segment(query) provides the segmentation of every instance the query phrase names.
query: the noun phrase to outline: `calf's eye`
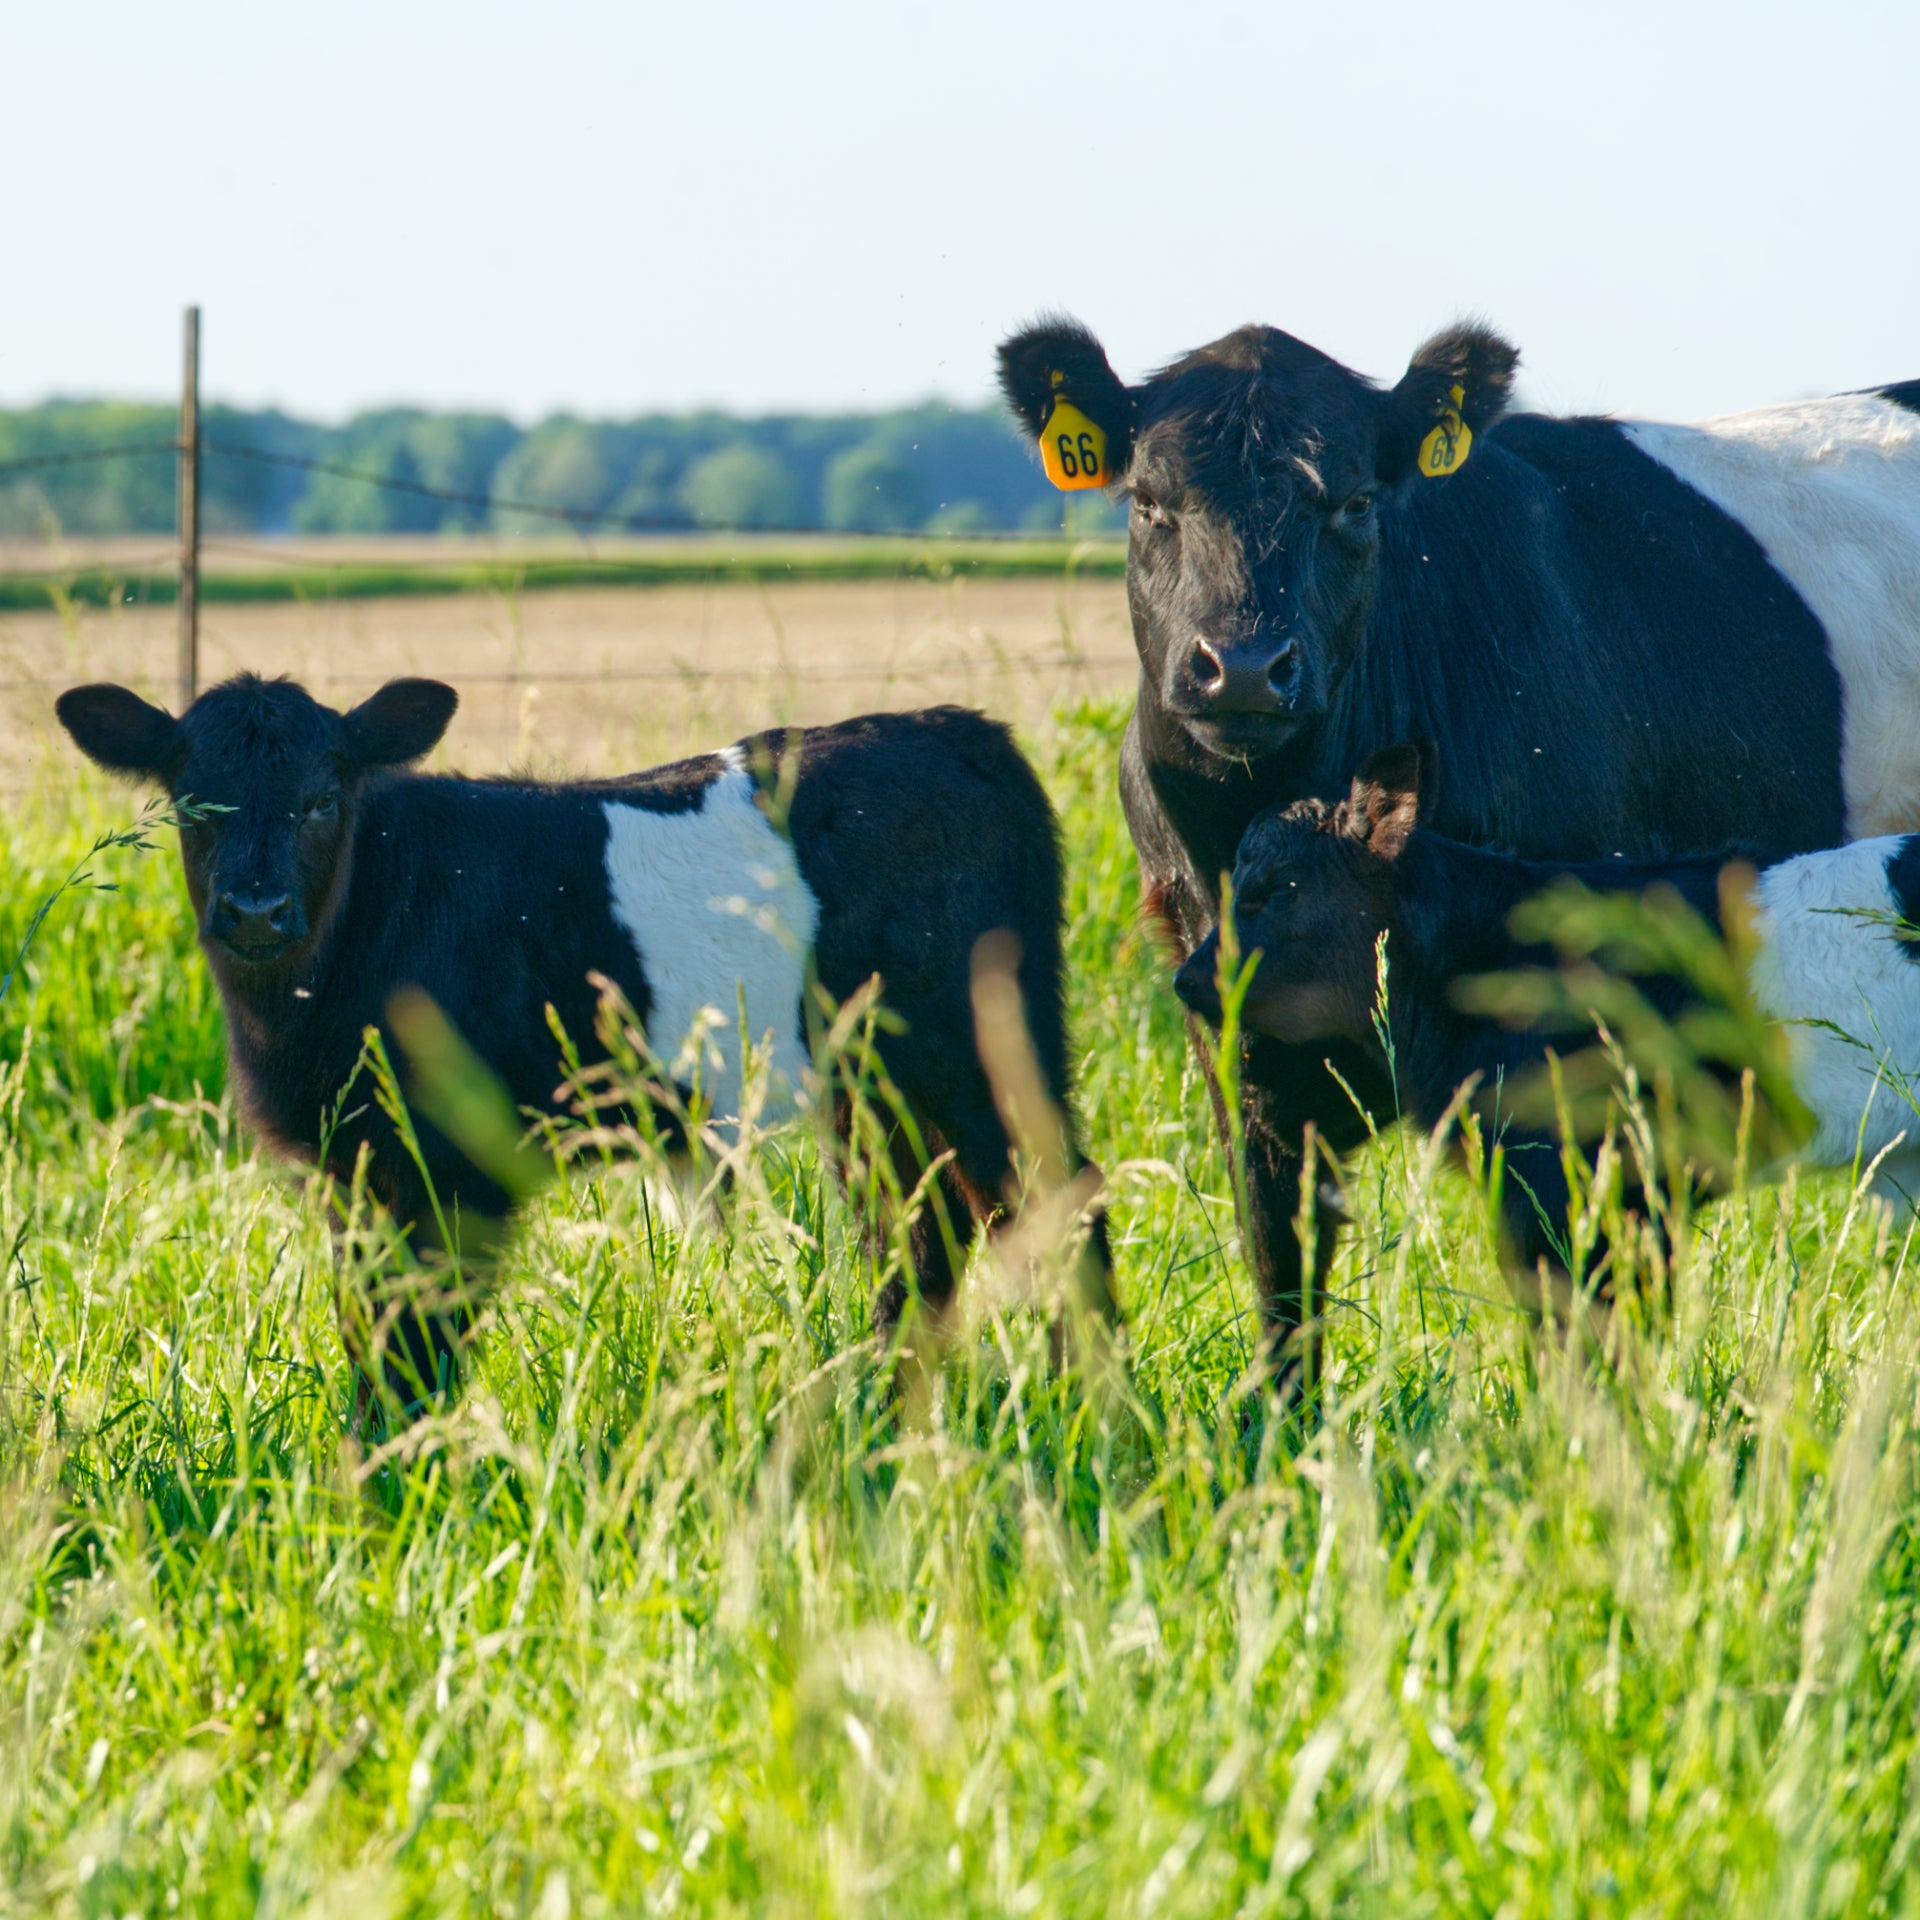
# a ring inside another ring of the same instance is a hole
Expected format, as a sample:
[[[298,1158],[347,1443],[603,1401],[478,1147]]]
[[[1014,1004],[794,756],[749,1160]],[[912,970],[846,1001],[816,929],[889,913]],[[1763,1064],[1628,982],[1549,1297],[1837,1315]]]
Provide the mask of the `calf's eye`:
[[[1349,497],[1343,504],[1341,511],[1344,517],[1351,521],[1364,518],[1371,510],[1374,504],[1372,495],[1364,492]]]
[[[306,811],[309,818],[320,820],[330,819],[336,815],[338,810],[338,796],[332,793],[325,793],[309,803]]]

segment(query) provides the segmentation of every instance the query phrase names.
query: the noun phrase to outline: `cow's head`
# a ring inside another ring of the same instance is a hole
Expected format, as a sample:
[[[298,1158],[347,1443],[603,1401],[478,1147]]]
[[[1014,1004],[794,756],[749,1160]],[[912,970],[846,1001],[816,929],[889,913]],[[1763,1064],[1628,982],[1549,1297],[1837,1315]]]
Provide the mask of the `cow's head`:
[[[1423,345],[1399,383],[1387,391],[1282,331],[1247,325],[1128,388],[1115,376],[1097,339],[1074,322],[1045,319],[1000,346],[1000,382],[1012,409],[1038,439],[1063,400],[1106,434],[1105,471],[1131,504],[1128,579],[1133,625],[1148,690],[1205,753],[1243,762],[1274,753],[1327,708],[1354,656],[1376,593],[1383,517],[1403,489],[1448,484],[1478,433],[1505,407],[1519,355],[1486,327],[1462,324]]]
[[[1355,775],[1348,798],[1334,805],[1308,799],[1258,815],[1242,837],[1233,872],[1232,920],[1243,953],[1260,955],[1241,1008],[1245,1029],[1295,1044],[1344,1039],[1366,1043],[1371,1035],[1376,993],[1376,942],[1400,926],[1402,901],[1395,873],[1430,788],[1433,756],[1429,746],[1402,745],[1373,754]],[[1176,974],[1176,991],[1192,1011],[1216,1025],[1223,1014],[1218,984],[1219,936],[1215,929]]]
[[[324,930],[344,894],[350,873],[354,815],[367,774],[414,760],[437,744],[457,705],[456,692],[438,681],[394,680],[345,715],[322,705],[291,681],[243,674],[202,694],[179,720],[120,686],[96,684],[70,689],[57,700],[57,716],[82,751],[111,772],[156,783],[186,809],[181,828],[182,857],[202,943],[222,965],[256,981],[298,964]]]

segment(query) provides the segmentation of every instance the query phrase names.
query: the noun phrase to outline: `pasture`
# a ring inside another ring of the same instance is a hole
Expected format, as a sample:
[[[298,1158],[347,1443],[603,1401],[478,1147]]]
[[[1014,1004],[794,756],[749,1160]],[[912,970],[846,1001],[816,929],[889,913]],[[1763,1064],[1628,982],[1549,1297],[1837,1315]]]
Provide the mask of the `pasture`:
[[[746,562],[792,561],[794,578],[612,586],[516,587],[514,577],[587,562],[577,541],[548,547],[388,540],[297,542],[211,555],[238,586],[265,572],[290,590],[260,601],[211,599],[201,612],[202,685],[242,668],[294,674],[322,700],[351,705],[388,676],[410,673],[442,677],[462,690],[454,765],[600,772],[633,769],[773,723],[813,723],[872,708],[961,700],[1033,727],[1059,699],[1125,689],[1136,674],[1123,582],[1108,569],[1007,576],[832,578],[837,562],[874,562],[872,544],[850,551],[826,542],[749,545]],[[70,541],[60,551],[0,544],[0,563],[37,573],[60,560],[57,607],[0,608],[0,792],[29,786],[50,743],[62,779],[70,750],[51,719],[53,697],[78,680],[115,679],[171,704],[177,682],[174,608],[140,601],[135,571],[151,544]],[[495,569],[506,578],[488,591],[377,597],[324,591],[325,580],[343,572],[415,579],[427,565]],[[609,566],[721,566],[742,542],[723,544],[597,543],[590,553]],[[133,598],[101,606],[69,590],[123,571]],[[991,564],[1017,564],[1024,548],[988,553]]]
[[[991,1281],[924,1400],[888,1401],[865,1332],[874,1275],[804,1126],[765,1138],[705,1209],[673,1209],[644,1164],[556,1188],[533,1207],[468,1393],[397,1446],[370,1452],[343,1437],[344,1375],[320,1194],[255,1150],[222,1085],[219,1009],[191,933],[172,848],[109,848],[54,906],[0,1012],[0,1913],[886,1913],[1875,1914],[1920,1911],[1920,1350],[1906,1233],[1835,1178],[1743,1193],[1683,1224],[1662,1288],[1623,1308],[1605,1361],[1538,1349],[1505,1299],[1484,1191],[1408,1132],[1386,1134],[1351,1173],[1317,1427],[1286,1418],[1246,1375],[1254,1320],[1230,1187],[1161,958],[1138,929],[1134,857],[1113,791],[1124,698],[1049,682],[1050,716],[1018,676],[975,695],[1021,712],[1068,838],[1072,1012],[1090,1151],[1107,1169],[1127,1342],[1118,1371],[1061,1378],[1041,1318]],[[0,818],[0,966],[43,901],[139,803],[66,762],[26,758],[18,706],[4,735],[21,782]],[[608,763],[684,728],[726,738],[735,712],[607,683],[559,722],[552,690],[462,709],[451,759]],[[362,672],[461,671],[425,634],[462,602],[389,630],[357,610],[267,609],[322,697]],[[814,684],[794,716],[971,691],[930,677]],[[122,672],[112,621],[83,611],[65,632],[74,677]],[[1089,655],[1125,644],[1117,586],[1099,582],[1067,624]],[[497,610],[499,658],[561,656],[528,614]],[[1023,630],[1048,645],[1059,589]],[[718,620],[694,666],[723,658]]]

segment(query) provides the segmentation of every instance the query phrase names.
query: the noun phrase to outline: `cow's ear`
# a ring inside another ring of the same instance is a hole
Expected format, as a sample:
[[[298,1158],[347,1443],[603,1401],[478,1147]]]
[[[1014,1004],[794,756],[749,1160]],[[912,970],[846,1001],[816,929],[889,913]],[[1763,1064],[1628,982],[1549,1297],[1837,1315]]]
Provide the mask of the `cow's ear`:
[[[1007,403],[1030,437],[1040,446],[1048,474],[1055,484],[1070,487],[1108,484],[1120,476],[1130,459],[1135,407],[1134,397],[1114,373],[1097,338],[1084,326],[1063,316],[1046,316],[1002,342],[997,352],[999,383]],[[1064,457],[1049,450],[1046,433],[1062,403],[1085,417],[1104,439],[1095,472],[1084,472],[1085,452],[1070,438]]]
[[[1390,746],[1369,756],[1354,776],[1345,810],[1346,832],[1352,837],[1363,841],[1377,857],[1391,861],[1399,857],[1431,798],[1435,753],[1431,741]]]
[[[345,715],[346,745],[350,756],[364,768],[407,764],[428,752],[439,742],[457,707],[459,697],[453,688],[435,680],[407,678],[391,681]]]
[[[1519,350],[1483,323],[1463,322],[1433,337],[1416,351],[1403,379],[1382,398],[1376,445],[1376,467],[1381,480],[1393,484],[1411,472],[1427,478],[1444,477],[1458,470],[1470,456],[1474,436],[1496,421],[1509,403]]]
[[[67,690],[56,701],[56,717],[82,751],[97,764],[117,774],[167,784],[177,766],[180,742],[178,722],[172,715],[115,684],[90,684]]]

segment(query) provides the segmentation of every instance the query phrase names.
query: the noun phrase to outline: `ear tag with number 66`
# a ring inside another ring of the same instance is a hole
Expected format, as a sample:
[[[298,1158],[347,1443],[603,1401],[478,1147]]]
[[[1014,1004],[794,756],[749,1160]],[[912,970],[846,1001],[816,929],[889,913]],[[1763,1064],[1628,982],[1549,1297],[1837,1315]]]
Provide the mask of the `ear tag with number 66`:
[[[1469,454],[1473,437],[1460,412],[1464,397],[1463,386],[1456,384],[1450,389],[1449,402],[1438,423],[1421,442],[1418,455],[1418,469],[1426,477],[1445,477],[1464,464]]]
[[[1106,464],[1107,434],[1061,393],[1062,375],[1052,374],[1055,395],[1053,407],[1039,438],[1043,469],[1054,487],[1067,492],[1107,486],[1110,478]]]

